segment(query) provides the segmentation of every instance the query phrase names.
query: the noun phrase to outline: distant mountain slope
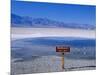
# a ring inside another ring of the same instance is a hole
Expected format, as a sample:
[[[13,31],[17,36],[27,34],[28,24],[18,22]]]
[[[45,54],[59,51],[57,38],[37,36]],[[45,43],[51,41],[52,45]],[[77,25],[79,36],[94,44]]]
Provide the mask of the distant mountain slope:
[[[82,24],[72,23],[66,23],[52,20],[45,18],[36,18],[28,17],[24,17],[13,14],[11,14],[11,26],[14,27],[38,27],[42,28],[40,27],[44,28],[47,27],[45,28],[50,28],[54,27],[52,28],[56,27],[54,28],[58,27],[59,29],[59,27],[66,28],[74,28],[87,29],[95,29],[95,25]]]

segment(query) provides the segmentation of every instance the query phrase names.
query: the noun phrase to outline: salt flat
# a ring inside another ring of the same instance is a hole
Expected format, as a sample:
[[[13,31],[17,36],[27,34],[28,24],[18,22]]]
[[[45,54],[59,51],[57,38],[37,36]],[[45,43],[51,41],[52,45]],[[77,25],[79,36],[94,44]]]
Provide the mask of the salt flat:
[[[34,46],[32,42],[28,42],[22,41],[22,39],[27,40],[27,39],[31,38],[32,38],[33,41],[33,38],[42,37],[75,37],[88,38],[95,39],[95,30],[91,30],[77,29],[60,28],[11,28],[11,39],[15,44],[11,43],[15,46],[12,47],[16,49],[12,51],[17,51],[17,53],[21,51],[22,51],[22,53],[26,55],[29,54],[31,55],[31,57],[27,60],[25,57],[21,58],[23,57],[17,58],[12,58],[11,63],[11,75],[26,74],[36,73],[53,72],[60,72],[62,71],[61,64],[61,58],[60,56],[52,55],[50,56],[47,54],[49,50],[50,51],[54,51],[53,54],[55,51],[55,47],[47,46],[42,46],[44,47],[38,46]],[[71,71],[88,70],[95,70],[96,66],[96,63],[95,59],[91,59],[91,56],[89,56],[89,59],[80,59],[74,58],[76,59],[70,58],[65,58],[65,70],[63,71]],[[84,47],[77,49],[79,48],[71,48],[71,50],[70,54],[74,55],[72,51],[76,51],[77,52],[78,50],[78,55],[80,52],[82,57],[82,53],[85,54],[81,51],[86,51],[85,55],[86,57],[86,53],[92,52],[90,53],[94,52],[95,49],[91,46],[88,48],[82,48]],[[48,55],[48,56],[36,56],[36,51],[39,52],[41,51],[41,54],[43,52],[43,53]],[[29,51],[33,51],[34,48],[35,54],[30,54],[31,52]],[[15,48],[20,48],[22,49],[17,49]],[[19,41],[17,40],[15,39],[19,39]],[[23,38],[28,38],[26,39]],[[39,51],[37,50],[41,50]],[[42,51],[44,50],[44,52]],[[59,55],[58,53],[57,55]]]
[[[57,72],[68,71],[72,71],[87,70],[95,70],[95,65],[96,67],[95,62],[96,64],[95,60],[90,60],[76,59],[78,60],[74,59],[76,60],[72,59],[69,59],[65,58],[65,70],[62,70],[61,65],[61,58],[57,56],[43,56],[39,57],[37,59],[33,59],[28,61],[22,60],[23,61],[18,61],[14,62],[13,60],[12,66],[11,70],[12,69],[11,73],[12,71],[12,75],[23,74],[39,73],[50,72]]]
[[[90,30],[80,29],[76,29],[62,28],[22,28],[12,27],[11,30],[11,38],[14,39],[31,38],[30,37],[34,38],[35,37],[75,37],[90,38],[95,38],[95,30]]]

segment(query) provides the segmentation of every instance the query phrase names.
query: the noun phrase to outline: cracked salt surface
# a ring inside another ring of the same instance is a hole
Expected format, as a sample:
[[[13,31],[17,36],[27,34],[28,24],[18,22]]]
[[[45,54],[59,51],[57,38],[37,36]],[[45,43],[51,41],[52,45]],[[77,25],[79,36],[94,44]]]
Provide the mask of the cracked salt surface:
[[[11,69],[11,75],[25,74],[38,73],[50,72],[54,72],[69,71],[73,71],[77,70],[75,71],[80,70],[95,70],[96,63],[95,59],[88,60],[84,59],[71,59],[65,58],[65,70],[62,70],[61,65],[61,57],[57,56],[39,56],[41,57],[36,57],[38,58],[34,59],[23,61],[15,61],[17,62],[13,61],[12,60]]]

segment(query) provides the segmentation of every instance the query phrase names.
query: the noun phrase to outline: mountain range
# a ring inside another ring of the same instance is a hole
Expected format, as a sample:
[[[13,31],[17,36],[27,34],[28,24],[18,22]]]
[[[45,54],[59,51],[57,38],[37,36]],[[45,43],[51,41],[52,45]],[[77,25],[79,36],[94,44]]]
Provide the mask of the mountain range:
[[[66,23],[53,20],[46,18],[36,18],[25,16],[20,16],[12,13],[11,16],[11,27],[27,27],[40,28],[72,28],[85,29],[95,29],[96,28],[95,25],[84,24],[72,23]]]

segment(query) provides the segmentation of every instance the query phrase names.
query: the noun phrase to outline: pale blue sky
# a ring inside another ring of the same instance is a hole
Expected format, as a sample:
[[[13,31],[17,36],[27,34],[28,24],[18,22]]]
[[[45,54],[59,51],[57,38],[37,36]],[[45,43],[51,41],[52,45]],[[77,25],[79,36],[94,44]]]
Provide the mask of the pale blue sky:
[[[30,16],[34,18],[46,18],[58,21],[60,21],[68,23],[73,23],[86,24],[95,25],[96,23],[96,19],[95,21],[96,17],[96,8],[95,6],[83,5],[66,4],[64,4],[50,3],[32,2],[16,1],[12,1],[12,8],[11,12],[18,15],[23,16]]]

